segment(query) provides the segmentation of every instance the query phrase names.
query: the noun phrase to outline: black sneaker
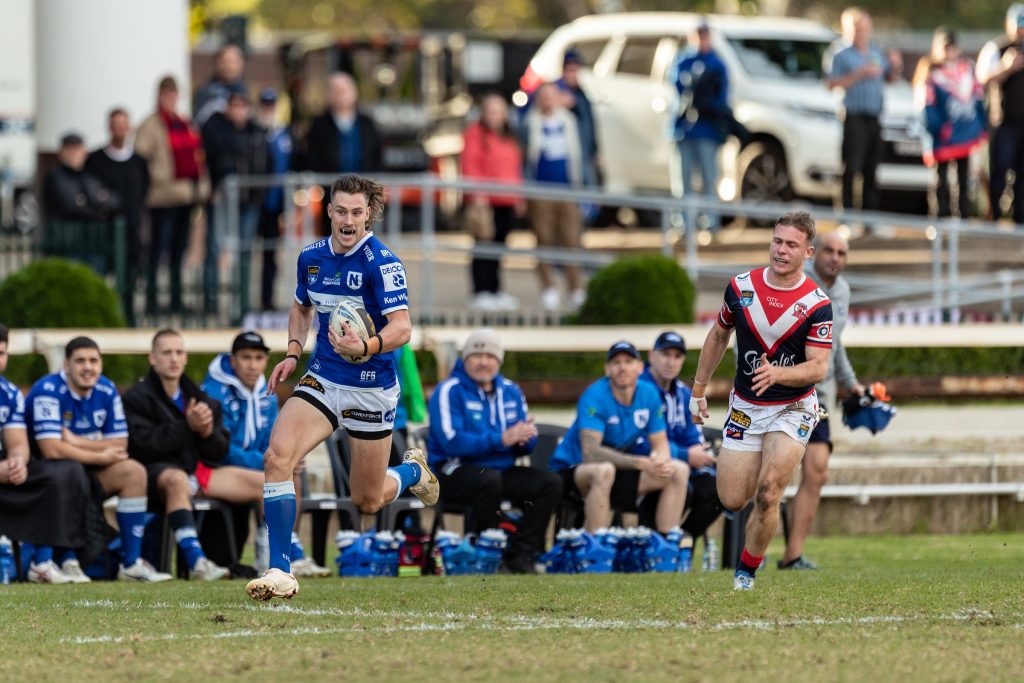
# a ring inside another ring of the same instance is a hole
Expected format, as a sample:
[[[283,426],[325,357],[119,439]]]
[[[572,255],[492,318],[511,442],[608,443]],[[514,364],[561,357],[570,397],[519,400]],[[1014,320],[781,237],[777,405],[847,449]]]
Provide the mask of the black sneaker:
[[[777,568],[781,570],[817,570],[818,566],[815,563],[801,556],[787,563],[780,560],[777,563]]]
[[[532,558],[528,555],[517,554],[515,555],[508,555],[503,559],[502,566],[502,572],[510,574],[538,574]]]

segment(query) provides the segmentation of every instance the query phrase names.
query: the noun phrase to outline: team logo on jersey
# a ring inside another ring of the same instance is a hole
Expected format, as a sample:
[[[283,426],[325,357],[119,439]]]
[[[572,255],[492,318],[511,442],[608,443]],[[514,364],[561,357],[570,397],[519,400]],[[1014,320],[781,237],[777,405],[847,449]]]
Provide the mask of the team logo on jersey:
[[[104,423],[108,412],[104,409],[98,410],[93,410],[93,422],[96,426],[100,426]]]
[[[745,413],[735,408],[730,411],[730,421],[736,425],[743,428],[749,428],[751,425],[751,417]]]
[[[382,423],[382,413],[379,411],[369,411],[358,409],[342,409],[342,418],[357,421],[378,424]]]
[[[307,281],[309,285],[313,285],[316,281],[318,277],[320,270],[320,266],[307,266]]]
[[[727,424],[724,433],[726,438],[732,439],[737,441],[742,440],[746,429],[744,429],[731,424]]]
[[[325,390],[322,384],[313,377],[309,375],[305,375],[298,381],[297,386],[302,387],[306,387],[319,392],[325,394]]]
[[[0,422],[5,423],[10,416],[10,408],[6,406],[0,408]]]
[[[403,290],[406,286],[406,277],[403,264],[399,263],[390,263],[379,266],[383,282],[385,292],[391,292]]]
[[[817,327],[816,332],[817,336],[822,339],[826,339],[831,338],[832,334],[832,323],[826,323]]]
[[[808,310],[806,305],[801,302],[796,302],[793,306],[793,314],[796,318],[801,319],[805,319],[807,316]]]
[[[808,435],[810,429],[810,425],[806,423],[802,423],[798,429],[798,435],[801,439]]]
[[[386,423],[394,423],[396,414],[396,409],[392,409],[387,411],[384,415],[383,421]]]
[[[751,306],[754,300],[754,292],[751,290],[742,290],[740,293],[740,305],[745,308]]]
[[[650,411],[647,409],[641,409],[633,412],[633,416],[634,422],[637,428],[644,428],[648,424],[650,417]]]
[[[320,360],[314,360],[310,367],[313,371],[318,372],[320,371],[321,367],[319,361]]]
[[[362,273],[357,271],[348,271],[347,275],[346,284],[350,289],[359,289],[362,285]]]

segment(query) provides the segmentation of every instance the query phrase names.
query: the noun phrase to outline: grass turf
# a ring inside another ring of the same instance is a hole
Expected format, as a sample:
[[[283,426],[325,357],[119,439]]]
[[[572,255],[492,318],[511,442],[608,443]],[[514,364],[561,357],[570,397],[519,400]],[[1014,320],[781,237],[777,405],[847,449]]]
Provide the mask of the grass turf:
[[[811,540],[812,556],[825,568],[816,572],[779,572],[772,565],[759,573],[755,592],[733,593],[730,574],[563,576],[304,580],[295,600],[264,605],[250,602],[240,581],[198,585],[179,581],[157,585],[98,583],[82,586],[0,586],[0,608],[4,637],[0,639],[0,680],[183,680],[374,680],[558,681],[901,680],[1021,680],[1024,676],[1021,642],[1024,637],[1024,535],[994,535],[830,538]],[[776,543],[769,554],[777,558],[782,548]]]

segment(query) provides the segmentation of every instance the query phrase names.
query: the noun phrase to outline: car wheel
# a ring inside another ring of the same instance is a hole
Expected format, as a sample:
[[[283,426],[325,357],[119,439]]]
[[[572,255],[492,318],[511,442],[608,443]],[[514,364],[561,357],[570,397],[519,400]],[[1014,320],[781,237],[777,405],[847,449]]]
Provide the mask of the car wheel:
[[[789,202],[794,197],[787,166],[783,152],[777,145],[764,142],[754,142],[745,147],[740,153],[737,162],[740,180],[739,185],[739,200],[746,202]],[[747,218],[738,215],[736,223],[751,226],[766,226],[769,222],[763,219]]]

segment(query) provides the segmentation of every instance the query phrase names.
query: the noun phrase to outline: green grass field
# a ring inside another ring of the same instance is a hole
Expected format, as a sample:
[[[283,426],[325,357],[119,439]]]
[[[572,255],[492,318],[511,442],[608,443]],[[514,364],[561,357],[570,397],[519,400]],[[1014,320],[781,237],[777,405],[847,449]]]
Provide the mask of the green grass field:
[[[0,586],[0,681],[158,680],[347,681],[674,681],[840,681],[1023,680],[1024,668],[1024,534],[811,539],[810,554],[826,568],[816,572],[786,573],[770,568],[760,571],[755,592],[733,593],[730,574],[482,577],[341,580],[337,578],[303,581],[297,598],[267,606],[250,602],[239,580],[210,585],[175,582],[152,586],[99,583],[83,586]],[[769,554],[777,559],[782,547],[775,545]]]

